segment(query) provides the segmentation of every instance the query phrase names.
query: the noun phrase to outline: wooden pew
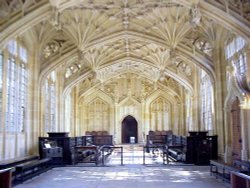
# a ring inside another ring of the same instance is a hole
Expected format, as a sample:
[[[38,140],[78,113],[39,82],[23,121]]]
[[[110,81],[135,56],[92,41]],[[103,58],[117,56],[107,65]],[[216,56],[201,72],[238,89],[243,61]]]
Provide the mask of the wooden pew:
[[[223,180],[223,181],[230,182],[231,173],[249,173],[250,171],[250,163],[246,161],[236,160],[234,160],[232,164],[228,164],[223,162],[224,161],[214,160],[210,160],[210,175],[215,175],[216,178],[219,178]]]
[[[108,145],[113,146],[113,136],[108,134],[108,131],[86,131],[85,136],[83,136],[83,141],[85,144],[82,145],[95,145],[99,146]]]
[[[27,156],[23,157],[19,157],[17,158],[4,160],[0,161],[0,171],[1,169],[12,168],[12,183],[13,185],[17,184],[16,177],[16,168],[15,168],[16,166],[21,164],[24,163],[36,160],[40,159],[39,158],[38,156]]]
[[[12,168],[6,168],[8,169],[4,169],[0,170],[0,188],[11,188],[12,186]]]
[[[112,146],[113,144],[113,136],[111,135],[97,135],[93,136],[93,144],[99,146],[105,145],[109,145]]]
[[[50,169],[51,167],[50,162],[51,164],[51,158],[44,158],[46,159],[36,160],[32,161],[17,165],[16,168],[16,179],[21,182],[25,181],[26,180],[44,172]]]
[[[4,160],[0,161],[0,169],[4,169],[14,167],[19,164],[24,163],[30,161],[39,159],[39,157],[37,156],[27,156],[23,157],[19,157],[17,158]]]
[[[250,188],[250,176],[247,175],[242,173],[235,172],[231,172],[231,188]]]

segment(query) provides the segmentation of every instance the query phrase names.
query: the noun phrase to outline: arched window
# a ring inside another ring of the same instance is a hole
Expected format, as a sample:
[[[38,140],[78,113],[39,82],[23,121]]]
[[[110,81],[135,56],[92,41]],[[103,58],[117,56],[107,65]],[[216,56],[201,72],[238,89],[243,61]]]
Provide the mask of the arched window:
[[[51,132],[56,131],[56,77],[55,72],[52,72],[47,78],[45,82],[44,88],[45,92],[44,91],[45,95],[44,97],[45,99],[45,119],[45,127],[44,125],[45,130],[43,131],[47,132]]]
[[[226,59],[228,60],[232,58],[236,53],[241,51],[245,46],[245,40],[241,37],[239,36],[235,38],[228,44],[227,43],[226,50]]]
[[[237,73],[237,75],[242,76],[246,74],[247,68],[247,61],[245,48],[246,44],[245,40],[242,37],[238,36],[229,43],[226,47],[226,58],[228,62],[233,62],[234,67],[235,66]]]
[[[246,66],[247,62],[246,53],[242,53],[242,55],[241,53],[237,59],[233,61],[237,71],[237,74],[243,76],[246,72],[246,68],[247,70]]]
[[[208,75],[203,71],[201,71],[201,86],[200,90],[201,102],[201,121],[205,130],[212,130],[213,128],[212,122],[213,106],[213,102],[212,104],[213,98],[213,89],[211,81]]]
[[[6,64],[7,68],[6,80],[6,84],[0,88],[6,87],[6,95],[5,126],[5,131],[12,132],[21,132],[24,130],[25,120],[25,111],[27,107],[27,103],[28,81],[28,59],[27,50],[16,41],[11,39],[7,46],[7,51],[6,55],[8,56]],[[2,64],[4,63],[3,54],[2,55]],[[3,69],[3,64],[1,67],[1,72]],[[1,81],[1,86],[3,83]]]

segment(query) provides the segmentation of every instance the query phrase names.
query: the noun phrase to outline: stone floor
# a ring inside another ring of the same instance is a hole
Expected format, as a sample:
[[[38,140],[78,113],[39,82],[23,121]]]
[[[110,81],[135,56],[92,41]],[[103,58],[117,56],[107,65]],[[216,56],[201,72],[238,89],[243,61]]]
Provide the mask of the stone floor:
[[[208,166],[201,166],[187,165],[179,163],[170,163],[166,165],[162,165],[162,157],[155,155],[147,154],[145,161],[146,165],[143,166],[142,149],[132,146],[124,146],[124,154],[123,165],[119,165],[121,161],[118,150],[113,152],[108,161],[106,161],[105,166],[96,166],[93,164],[80,164],[76,166],[70,166],[55,168],[34,178],[14,187],[17,188],[83,188],[142,188],[167,188],[209,188],[229,188],[230,185],[221,181],[210,175]]]

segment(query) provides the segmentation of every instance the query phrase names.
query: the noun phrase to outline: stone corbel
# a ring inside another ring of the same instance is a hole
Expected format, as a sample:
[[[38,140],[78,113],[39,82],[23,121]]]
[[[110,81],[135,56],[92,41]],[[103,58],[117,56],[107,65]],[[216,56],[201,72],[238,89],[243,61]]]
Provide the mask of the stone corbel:
[[[195,27],[199,25],[201,20],[201,13],[199,8],[197,4],[194,4],[192,8],[191,8],[189,13],[190,17],[190,23],[192,27]]]
[[[51,15],[50,22],[52,25],[53,26],[54,26],[56,30],[61,30],[62,28],[60,20],[60,13],[57,7],[56,6],[52,6],[52,10]]]

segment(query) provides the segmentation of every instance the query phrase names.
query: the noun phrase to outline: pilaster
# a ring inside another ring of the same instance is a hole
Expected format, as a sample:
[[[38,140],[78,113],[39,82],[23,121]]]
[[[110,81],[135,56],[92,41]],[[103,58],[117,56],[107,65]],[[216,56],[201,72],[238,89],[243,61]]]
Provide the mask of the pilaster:
[[[215,132],[218,136],[218,152],[219,156],[223,156],[225,151],[225,137],[224,128],[225,124],[224,119],[224,103],[226,88],[226,66],[225,55],[223,47],[219,40],[218,42],[214,42],[213,57],[213,61],[215,72],[214,92],[214,96],[215,98],[214,102],[215,110],[215,117],[214,115],[215,123]]]

